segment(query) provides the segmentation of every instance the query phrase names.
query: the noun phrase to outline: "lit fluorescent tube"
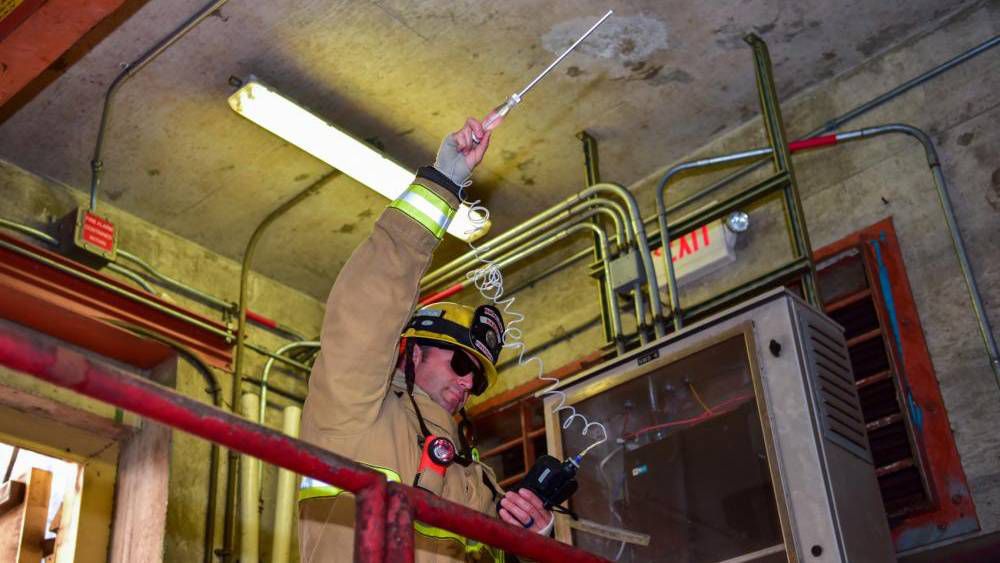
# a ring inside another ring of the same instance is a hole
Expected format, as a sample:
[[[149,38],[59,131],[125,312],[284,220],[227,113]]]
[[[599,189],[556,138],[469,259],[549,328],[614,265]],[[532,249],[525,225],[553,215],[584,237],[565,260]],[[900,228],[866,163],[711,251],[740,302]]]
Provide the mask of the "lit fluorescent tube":
[[[262,127],[332,166],[391,200],[398,198],[414,180],[414,173],[396,163],[366,143],[354,138],[280,94],[251,76],[243,86],[229,97],[228,101],[233,110]],[[470,220],[468,206],[461,205],[447,231],[457,238],[468,241],[474,240],[486,234],[490,226],[489,220],[482,225],[473,224]]]

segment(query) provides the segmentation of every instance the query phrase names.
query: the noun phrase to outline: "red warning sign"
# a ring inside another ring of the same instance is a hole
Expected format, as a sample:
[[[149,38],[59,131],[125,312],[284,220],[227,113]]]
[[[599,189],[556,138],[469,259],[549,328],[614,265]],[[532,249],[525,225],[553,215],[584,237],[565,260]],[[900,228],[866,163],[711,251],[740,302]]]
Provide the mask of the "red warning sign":
[[[112,223],[101,217],[90,212],[84,211],[80,227],[80,239],[84,242],[92,245],[108,253],[114,252],[115,248],[115,227]]]

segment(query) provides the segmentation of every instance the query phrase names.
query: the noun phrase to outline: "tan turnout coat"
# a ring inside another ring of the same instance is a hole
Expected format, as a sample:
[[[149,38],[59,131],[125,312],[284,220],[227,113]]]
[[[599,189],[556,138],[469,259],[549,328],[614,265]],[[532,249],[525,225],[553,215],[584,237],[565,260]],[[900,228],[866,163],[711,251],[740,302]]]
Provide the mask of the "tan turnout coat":
[[[393,385],[399,337],[416,304],[420,282],[439,240],[430,230],[400,210],[390,206],[377,221],[371,234],[355,251],[341,271],[328,298],[321,333],[321,351],[312,370],[308,396],[304,408],[301,439],[387,473],[390,479],[411,485],[421,457],[420,430],[413,408],[398,377]],[[300,560],[304,563],[352,561],[354,530],[354,496],[305,478],[300,488],[299,519]],[[484,465],[475,462],[466,468],[454,463],[447,470],[439,496],[495,517],[495,503],[491,491],[483,484]],[[417,562],[494,561],[494,550],[450,536],[445,532],[418,528],[415,536]],[[457,427],[451,415],[416,388],[413,394],[431,431],[449,437],[457,444]],[[458,200],[450,191],[433,181],[419,176],[414,182],[425,187],[457,209]],[[487,476],[495,483],[494,475],[486,468]]]

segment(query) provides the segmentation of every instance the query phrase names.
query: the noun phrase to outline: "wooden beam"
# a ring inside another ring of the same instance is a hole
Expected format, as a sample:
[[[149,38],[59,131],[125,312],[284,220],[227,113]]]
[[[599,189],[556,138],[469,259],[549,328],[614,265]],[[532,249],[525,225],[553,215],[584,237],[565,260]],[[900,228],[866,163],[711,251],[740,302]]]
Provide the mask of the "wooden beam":
[[[38,563],[43,557],[42,551],[51,487],[52,476],[50,472],[32,467],[26,474],[17,478],[24,486],[24,499],[16,509],[0,514],[0,561],[15,563]]]
[[[47,0],[6,36],[0,44],[0,68],[4,69],[4,80],[0,82],[0,107],[30,83],[106,18],[120,8],[125,0],[90,0],[86,2],[75,0]]]
[[[162,563],[166,525],[166,510],[168,498],[169,464],[172,432],[170,428],[145,419],[140,430],[123,444],[119,458],[115,513],[112,525],[111,547],[108,559],[109,563],[143,562]]]
[[[0,384],[0,405],[34,416],[40,416],[59,423],[82,429],[102,437],[117,441],[126,437],[132,432],[132,428],[109,419],[71,406],[49,398],[38,396],[16,388]]]

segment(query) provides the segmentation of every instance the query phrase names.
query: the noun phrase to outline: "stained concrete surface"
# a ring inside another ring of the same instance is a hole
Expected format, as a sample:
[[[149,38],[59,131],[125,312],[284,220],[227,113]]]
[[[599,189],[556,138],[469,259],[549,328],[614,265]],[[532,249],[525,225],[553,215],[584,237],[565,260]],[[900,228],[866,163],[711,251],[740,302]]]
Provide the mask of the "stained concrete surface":
[[[226,95],[223,72],[218,77],[203,66],[214,40],[209,33],[184,39],[193,45],[156,63],[134,94],[125,92],[108,159],[130,164],[108,172],[108,191],[120,190],[117,201],[101,204],[123,226],[123,246],[172,275],[231,300],[236,296],[238,265],[224,255],[238,255],[257,219],[323,172],[323,167],[244,123],[211,118]],[[820,247],[889,215],[893,216],[928,345],[984,533],[1000,529],[1000,444],[991,423],[1000,413],[1000,394],[990,375],[921,151],[913,140],[886,138],[795,157],[813,246]],[[911,92],[848,127],[903,121],[926,129],[937,141],[960,223],[991,319],[1000,319],[1000,275],[997,221],[1000,208],[999,138],[997,132],[1000,52],[990,52]],[[88,103],[112,76],[105,63],[120,53],[110,44],[100,48],[0,130],[0,151],[36,174],[8,165],[0,166],[3,217],[42,227],[83,200],[87,159],[95,113]],[[819,76],[796,71],[811,55],[772,37],[809,34],[809,23],[793,26],[761,20],[759,31],[771,40],[776,74],[785,91],[792,80],[816,81],[849,68],[867,55],[878,55],[862,66],[782,101],[790,137],[795,137],[1000,31],[1000,9],[995,2],[977,2],[967,11],[927,25],[927,32],[894,47],[895,40],[859,41],[846,50],[820,52],[824,66]],[[263,243],[257,262],[263,272],[286,272],[282,279],[306,289],[310,296],[264,277],[254,277],[251,306],[313,337],[318,329],[321,306],[312,295],[325,292],[344,258],[368,228],[382,203],[370,191],[348,184],[330,186],[278,224]],[[657,164],[764,145],[757,121],[730,131],[691,152],[686,147],[750,119],[756,111],[748,53],[738,42],[738,24],[721,25],[706,48],[726,53],[725,78],[715,80],[734,100],[697,99],[681,109],[692,116],[656,128]],[[444,110],[432,109],[433,91],[448,87],[426,76],[412,77],[410,85],[428,89],[417,101],[383,104],[392,91],[387,81],[352,85],[364,103],[344,104],[317,81],[300,78],[305,69],[290,64],[281,72],[309,98],[362,129],[400,132],[385,144],[415,164],[428,160],[438,137],[467,111],[452,98]],[[600,345],[595,283],[578,266],[520,293],[517,308],[527,314],[525,339],[552,368],[590,352]],[[506,197],[489,200],[500,217],[515,217],[504,205],[531,212],[562,193],[576,190],[581,173],[573,127],[591,124],[595,113],[586,98],[569,111],[573,126],[556,126],[556,152],[530,162],[526,155],[543,144],[498,142],[492,153],[536,183]],[[174,441],[167,561],[200,559],[208,445],[179,434]],[[638,164],[650,143],[642,129],[629,128],[627,122],[600,130],[604,178],[630,182],[648,216],[656,164]],[[334,53],[324,39],[295,36],[289,29],[317,25],[293,16],[280,24],[255,20],[234,6],[212,25],[252,21],[262,29],[283,30],[292,48]],[[367,30],[374,38],[378,22],[403,26],[405,10],[369,4],[328,25]],[[453,62],[415,35],[438,37],[432,8],[411,12],[424,25],[395,47],[441,64]],[[480,91],[463,90],[464,98],[485,109],[519,81],[495,78]],[[325,77],[345,78],[356,72],[392,79],[398,68],[377,57],[360,71],[335,65],[323,71]],[[594,60],[567,66],[560,84],[570,97],[574,81],[598,73],[603,60],[594,53]],[[668,104],[624,97],[614,110],[636,119]],[[510,272],[509,286],[565,256],[572,246]],[[177,388],[207,401],[199,374],[181,365]],[[668,88],[692,87],[707,80],[690,69],[667,72],[667,65],[656,76],[675,76]],[[722,172],[680,180],[669,198],[673,202]],[[524,142],[542,121],[524,120],[519,126],[511,119],[510,138]],[[145,47],[145,28],[123,27],[133,56]],[[512,368],[495,391],[512,388],[535,374]],[[666,53],[683,42],[686,26],[666,25]],[[359,31],[338,40],[350,43],[346,51],[369,49],[373,40]],[[560,12],[535,33],[537,37],[580,14]],[[265,54],[243,46],[241,67],[249,71]],[[272,349],[284,341],[255,329],[250,339]],[[278,385],[304,392],[298,378],[277,374]],[[143,118],[141,110],[155,99],[170,103]],[[166,25],[162,2],[151,2],[148,8]],[[251,353],[247,372],[258,373],[263,361]],[[482,66],[474,60],[457,63],[455,73]],[[176,296],[183,305],[219,317],[217,313]],[[215,84],[212,94],[197,89],[201,80]],[[413,128],[413,116],[436,112]],[[627,83],[640,96],[646,81]],[[270,409],[268,422],[278,425],[278,411]],[[487,164],[486,177],[504,175]],[[547,179],[526,173],[553,170]],[[272,508],[265,502],[265,527]],[[166,123],[176,116],[180,129]],[[733,100],[743,101],[728,115]]]
[[[272,209],[325,172],[327,166],[233,113],[226,103],[229,76],[255,74],[359,137],[376,139],[392,157],[413,168],[431,161],[441,138],[471,115],[482,116],[545,67],[558,51],[610,7],[617,11],[596,34],[532,91],[497,132],[489,156],[477,174],[473,193],[491,206],[495,232],[500,232],[582,187],[582,157],[575,133],[586,127],[600,139],[606,179],[628,184],[755,115],[756,98],[744,34],[755,30],[772,44],[781,95],[787,97],[852,67],[973,0],[888,2],[763,0],[711,2],[645,0],[617,5],[598,2],[445,2],[284,0],[277,2],[229,2],[121,88],[107,137],[102,200],[228,257],[238,259],[253,227]],[[152,0],[0,127],[0,157],[80,190],[89,190],[89,167],[103,93],[122,63],[132,60],[204,4],[203,0]],[[320,300],[349,254],[367,232],[386,201],[350,180],[342,179],[323,189],[310,206],[295,210],[260,249],[260,270]],[[465,248],[450,240],[438,254],[440,261]]]

